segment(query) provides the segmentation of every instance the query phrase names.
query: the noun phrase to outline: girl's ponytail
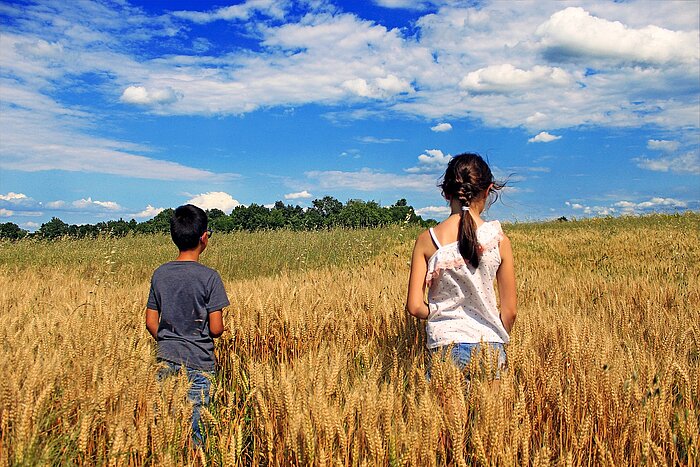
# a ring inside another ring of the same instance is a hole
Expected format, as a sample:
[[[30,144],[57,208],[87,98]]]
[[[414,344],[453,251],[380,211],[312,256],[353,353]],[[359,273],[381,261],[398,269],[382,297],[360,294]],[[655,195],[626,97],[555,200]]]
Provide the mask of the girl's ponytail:
[[[493,175],[487,163],[478,154],[470,153],[464,153],[453,157],[450,161],[440,184],[443,194],[448,199],[458,199],[462,207],[458,235],[458,245],[461,256],[474,267],[478,267],[482,250],[477,238],[477,229],[475,221],[469,212],[471,202],[478,197],[484,195],[488,197],[489,205],[498,198],[498,193],[505,185],[494,180]]]
[[[462,207],[458,233],[458,246],[461,256],[474,267],[478,267],[480,258],[479,257],[479,245],[476,233],[476,224],[469,212],[469,207],[463,205]]]

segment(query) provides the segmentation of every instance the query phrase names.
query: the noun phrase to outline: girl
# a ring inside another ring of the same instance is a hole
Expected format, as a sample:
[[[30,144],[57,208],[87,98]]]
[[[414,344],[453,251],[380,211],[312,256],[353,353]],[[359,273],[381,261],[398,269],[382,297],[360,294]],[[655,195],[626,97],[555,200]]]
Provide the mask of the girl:
[[[427,347],[432,351],[445,351],[451,346],[451,357],[460,368],[467,366],[472,356],[476,356],[483,345],[491,346],[498,354],[499,368],[505,366],[505,349],[516,315],[516,291],[513,258],[510,241],[504,234],[498,221],[485,222],[480,216],[486,205],[494,202],[504,185],[495,181],[489,167],[479,155],[467,153],[455,156],[449,163],[440,186],[443,195],[450,204],[451,214],[448,219],[418,236],[413,252],[406,308],[411,315],[426,320]],[[497,281],[500,304],[499,314],[494,287],[494,277]],[[425,287],[429,287],[428,303],[424,303]]]

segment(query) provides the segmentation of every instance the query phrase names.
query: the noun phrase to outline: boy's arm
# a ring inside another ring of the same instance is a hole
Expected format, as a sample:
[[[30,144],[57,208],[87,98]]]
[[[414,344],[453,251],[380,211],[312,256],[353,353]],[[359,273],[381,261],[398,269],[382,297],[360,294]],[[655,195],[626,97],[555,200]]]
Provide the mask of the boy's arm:
[[[210,312],[208,316],[209,320],[209,326],[210,336],[213,338],[217,338],[221,336],[224,330],[222,310],[215,310],[217,311]]]
[[[146,323],[146,327],[147,329],[154,339],[157,339],[157,335],[159,324],[159,315],[158,311],[153,309],[147,308],[146,311],[146,315],[145,319]]]

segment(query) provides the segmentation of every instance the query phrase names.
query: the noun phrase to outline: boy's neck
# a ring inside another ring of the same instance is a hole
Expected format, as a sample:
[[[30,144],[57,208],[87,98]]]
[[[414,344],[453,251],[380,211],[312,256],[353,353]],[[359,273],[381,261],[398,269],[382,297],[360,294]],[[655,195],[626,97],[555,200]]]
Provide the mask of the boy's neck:
[[[198,263],[201,252],[199,247],[191,250],[180,251],[175,261],[194,261]]]

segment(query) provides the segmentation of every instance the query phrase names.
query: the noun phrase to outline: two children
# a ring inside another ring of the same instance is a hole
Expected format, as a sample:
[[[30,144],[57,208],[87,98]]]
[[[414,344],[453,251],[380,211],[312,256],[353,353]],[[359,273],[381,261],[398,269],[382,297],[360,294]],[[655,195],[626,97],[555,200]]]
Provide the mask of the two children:
[[[146,311],[146,327],[158,344],[157,357],[164,365],[158,375],[159,380],[178,372],[184,367],[191,385],[187,396],[193,403],[192,428],[194,441],[200,444],[204,438],[200,428],[200,409],[209,403],[209,392],[215,369],[214,346],[213,339],[220,336],[224,330],[222,311],[230,303],[218,272],[199,263],[199,257],[207,246],[212,231],[208,229],[207,214],[201,209],[192,205],[183,205],[175,210],[170,227],[172,239],[180,252],[175,260],[162,265],[153,273]]]
[[[420,235],[413,250],[406,308],[411,315],[426,320],[427,347],[432,352],[449,352],[456,364],[464,368],[483,346],[489,346],[497,352],[500,367],[505,365],[505,349],[516,315],[516,291],[513,258],[510,241],[504,234],[498,221],[486,222],[480,217],[488,202],[503,186],[494,180],[491,170],[483,159],[475,154],[461,154],[450,160],[440,186],[444,196],[450,203],[451,215],[443,222]],[[177,208],[171,221],[171,236],[179,251],[178,259],[160,266],[153,274],[146,312],[146,326],[158,343],[158,358],[165,365],[159,374],[159,379],[178,372],[184,367],[190,382],[189,399],[194,403],[192,425],[195,442],[201,443],[203,437],[199,424],[201,406],[209,403],[209,391],[215,368],[213,339],[220,336],[224,331],[222,311],[229,303],[221,278],[217,272],[199,263],[199,256],[207,246],[211,231],[207,229],[207,214],[196,206],[187,205]],[[497,305],[494,278],[498,284],[500,311]],[[428,302],[423,301],[428,286]]]

